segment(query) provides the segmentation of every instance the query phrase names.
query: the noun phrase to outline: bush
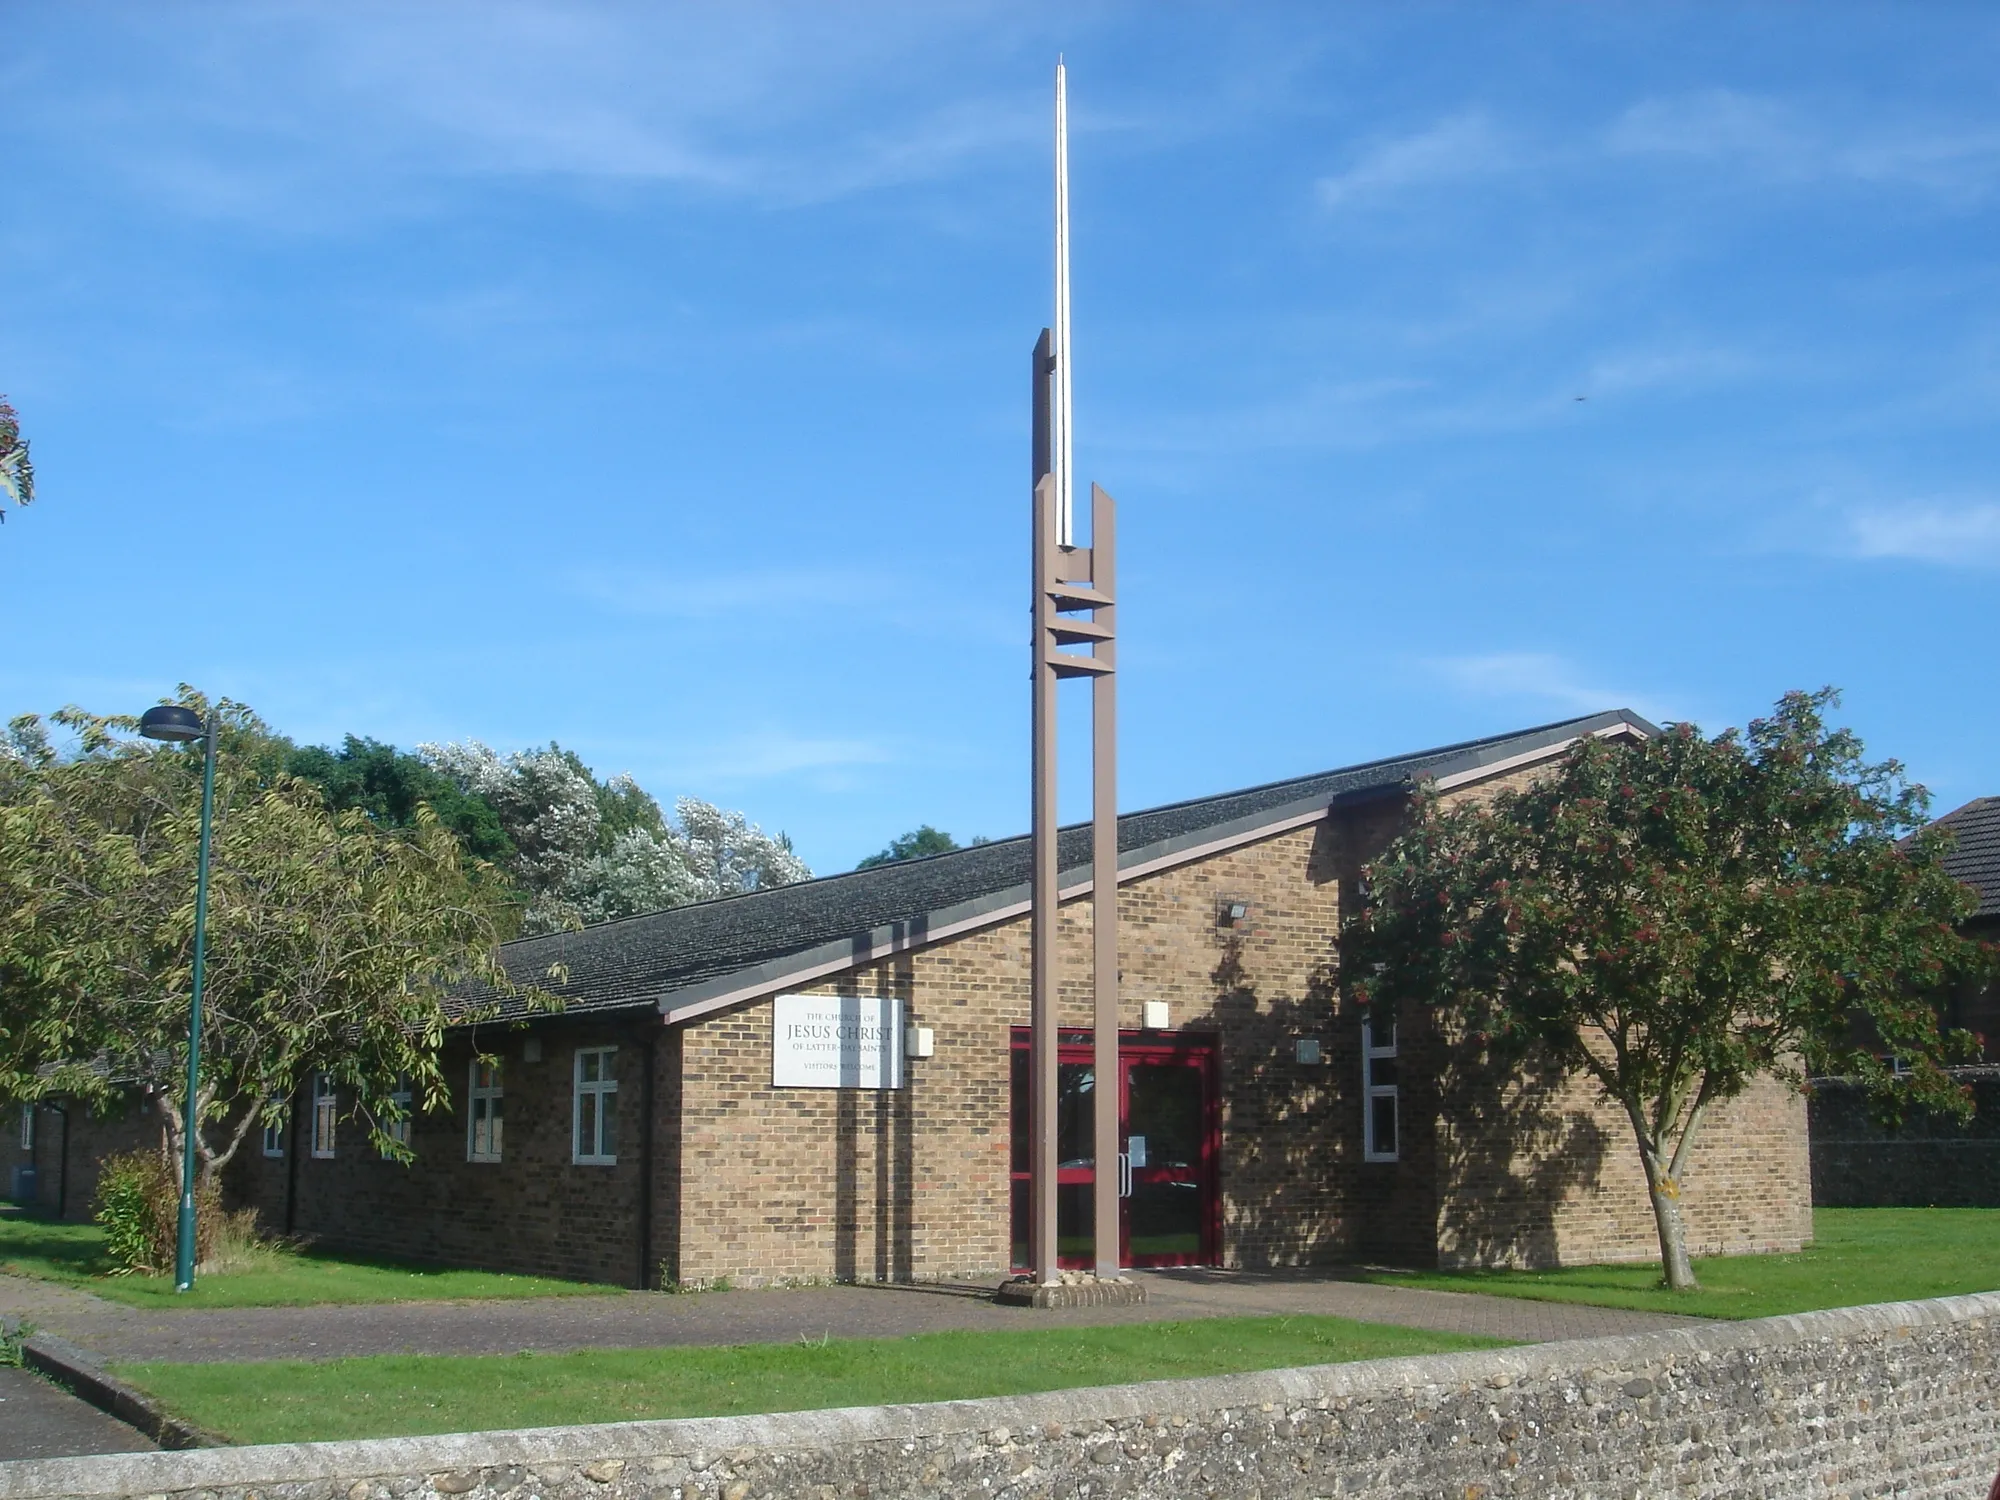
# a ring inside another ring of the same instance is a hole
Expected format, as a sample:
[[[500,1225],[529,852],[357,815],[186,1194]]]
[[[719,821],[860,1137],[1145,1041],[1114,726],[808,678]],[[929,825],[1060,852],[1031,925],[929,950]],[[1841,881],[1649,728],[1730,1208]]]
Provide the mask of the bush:
[[[114,1274],[161,1274],[174,1267],[177,1244],[180,1186],[179,1171],[163,1152],[140,1150],[106,1158],[100,1170],[94,1219],[106,1232],[106,1252]],[[199,1184],[196,1195],[196,1262],[209,1260],[224,1222],[217,1183]]]

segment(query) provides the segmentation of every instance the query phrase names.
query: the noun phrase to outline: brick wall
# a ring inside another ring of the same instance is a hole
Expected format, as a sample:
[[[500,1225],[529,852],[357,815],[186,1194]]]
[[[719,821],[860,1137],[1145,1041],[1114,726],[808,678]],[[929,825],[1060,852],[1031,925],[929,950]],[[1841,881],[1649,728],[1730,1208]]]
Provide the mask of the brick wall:
[[[447,1042],[441,1065],[451,1095],[447,1108],[414,1116],[410,1142],[417,1160],[407,1165],[380,1156],[357,1121],[341,1121],[330,1160],[311,1155],[310,1102],[300,1099],[280,1158],[266,1158],[256,1133],[246,1143],[229,1177],[234,1199],[256,1206],[265,1227],[342,1249],[394,1258],[630,1284],[642,1281],[645,1064],[652,1032],[656,1091],[670,1051],[655,1026],[618,1021],[484,1029],[479,1042],[502,1061],[504,1100],[502,1161],[468,1160],[467,1094],[473,1039],[456,1035]],[[617,1165],[579,1165],[572,1162],[572,1067],[577,1048],[617,1046]],[[653,1199],[656,1208],[672,1196],[656,1131]],[[525,1057],[530,1037],[541,1043],[538,1062]]]
[[[1120,889],[1121,1025],[1138,1028],[1143,1001],[1166,1000],[1174,1027],[1216,1038],[1220,1060],[1223,1262],[1235,1266],[1302,1264],[1357,1257],[1411,1263],[1539,1265],[1655,1257],[1656,1232],[1628,1125],[1581,1080],[1479,1076],[1426,1014],[1399,1017],[1403,1127],[1397,1162],[1363,1160],[1359,1012],[1343,1005],[1330,978],[1342,892],[1396,828],[1398,804],[1384,801],[1128,883]],[[1024,917],[857,970],[813,991],[901,998],[908,1026],[935,1030],[936,1056],[909,1062],[901,1092],[772,1089],[769,1001],[690,1024],[683,1034],[680,1209],[672,1272],[687,1282],[997,1275],[1009,1261],[1008,1097],[1010,1030],[1029,1019],[1029,923]],[[1803,1101],[1768,1080],[1711,1115],[1695,1148],[1687,1204],[1690,1244],[1700,1253],[1796,1249],[1811,1236]],[[1060,910],[1061,1024],[1088,1026],[1091,905],[1078,899]],[[1231,927],[1220,916],[1224,901],[1248,902],[1248,919]],[[1321,1063],[1297,1062],[1299,1039],[1321,1042]],[[1457,794],[1485,797],[1529,771]]]
[[[11,1186],[13,1165],[34,1166],[37,1172],[37,1205],[71,1220],[91,1219],[100,1164],[104,1158],[142,1148],[162,1149],[166,1138],[161,1120],[141,1099],[133,1098],[120,1106],[94,1111],[76,1105],[60,1108],[45,1105],[37,1108],[33,1143],[27,1151],[20,1148],[20,1105],[7,1106],[4,1117],[5,1135],[0,1144],[0,1191]]]
[[[1009,1263],[1008,1108],[1011,1029],[1029,1020],[1029,925],[1026,917],[867,967],[813,992],[897,996],[906,1002],[906,1025],[934,1028],[936,1056],[909,1062],[901,1092],[772,1089],[770,1002],[690,1024],[683,1034],[679,1274],[685,1281],[996,1274]],[[1302,1035],[1330,1041],[1332,1013],[1325,980],[1338,897],[1314,854],[1323,836],[1310,827],[1135,881],[1120,890],[1122,1025],[1138,1029],[1145,1000],[1166,1000],[1175,1028],[1215,1035],[1220,1045],[1225,1256],[1233,1263],[1293,1263],[1336,1255],[1347,1216],[1326,1156],[1336,1129],[1332,1064],[1298,1065],[1293,1042]],[[1089,1025],[1089,900],[1064,904],[1060,929],[1062,1025]],[[1218,916],[1224,898],[1249,901],[1245,925],[1225,928]]]
[[[1610,1496],[1706,1500],[1752,1495],[1824,1500],[1893,1495],[1910,1500],[1977,1500],[2000,1462],[2000,1293],[1548,1345],[936,1404],[21,1462],[6,1466],[5,1493],[15,1500],[156,1496],[164,1500],[253,1500],[253,1496],[591,1497],[595,1500],[746,1500],[750,1497],[903,1500],[941,1496],[1124,1497],[1128,1500],[1296,1500],[1335,1495],[1375,1500],[1597,1500]]]

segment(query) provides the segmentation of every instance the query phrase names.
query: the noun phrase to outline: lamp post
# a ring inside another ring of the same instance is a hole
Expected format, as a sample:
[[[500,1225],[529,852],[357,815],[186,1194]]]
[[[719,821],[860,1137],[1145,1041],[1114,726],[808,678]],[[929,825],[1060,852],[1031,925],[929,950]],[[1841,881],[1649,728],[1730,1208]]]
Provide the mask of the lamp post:
[[[212,710],[205,721],[191,709],[180,705],[161,705],[147,710],[140,719],[140,734],[151,739],[179,744],[204,739],[203,789],[199,844],[186,1093],[182,1112],[184,1145],[175,1270],[176,1291],[188,1291],[193,1286],[196,1245],[195,1191],[197,1162],[198,1096],[205,948],[205,924],[209,879],[212,816],[217,740],[217,716]]]

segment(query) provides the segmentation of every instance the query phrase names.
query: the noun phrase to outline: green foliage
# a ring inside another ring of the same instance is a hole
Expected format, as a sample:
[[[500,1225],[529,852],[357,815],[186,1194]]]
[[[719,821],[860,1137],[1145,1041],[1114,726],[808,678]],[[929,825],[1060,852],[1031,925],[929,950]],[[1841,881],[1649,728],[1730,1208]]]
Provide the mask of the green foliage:
[[[1940,867],[1941,841],[1921,828],[1928,797],[1894,762],[1870,764],[1854,734],[1825,726],[1833,691],[1787,694],[1771,717],[1708,740],[1684,724],[1644,742],[1582,738],[1552,775],[1522,790],[1450,807],[1420,788],[1405,832],[1367,871],[1367,897],[1342,940],[1345,987],[1364,1006],[1430,1005],[1503,1064],[1532,1050],[1594,1080],[1630,1119],[1652,1191],[1670,1284],[1693,1284],[1680,1236],[1679,1183],[1704,1112],[1770,1073],[1802,1087],[1805,1058],[1864,1079],[1890,1113],[1914,1102],[1964,1115],[1970,1100],[1943,1068],[1976,1050],[1969,1034],[1941,1032],[1934,997],[1943,986],[1991,971],[1994,953],[1956,933],[1973,897]],[[1860,1015],[1909,1071],[1895,1073],[1853,1034]]]
[[[400,1076],[413,1079],[424,1109],[443,1107],[446,1088],[436,1060],[453,991],[473,979],[499,995],[518,993],[497,963],[501,897],[423,802],[407,828],[381,828],[361,809],[329,810],[317,789],[283,771],[285,746],[240,705],[224,702],[216,793],[201,1091],[194,1119],[203,1177],[211,1177],[311,1072],[335,1077],[383,1153],[400,1159],[408,1150],[384,1128],[404,1113],[393,1097]],[[40,720],[17,720],[0,766],[0,1094],[23,1100],[61,1094],[101,1104],[135,1089],[158,1111],[179,1154],[202,767],[199,748],[161,747],[130,737],[135,721],[65,709],[52,720],[76,738],[76,753],[57,756]],[[208,702],[184,688],[187,705],[206,714]]]
[[[883,850],[860,861],[856,869],[866,869],[901,861],[954,851],[962,847],[949,835],[924,823],[917,828],[897,837]]]
[[[180,1188],[178,1170],[160,1151],[142,1149],[105,1158],[100,1167],[93,1221],[104,1230],[104,1254],[114,1275],[161,1274],[174,1265],[177,1242]],[[196,1185],[196,1263],[211,1260],[223,1218],[219,1183],[210,1178]]]
[[[25,506],[35,499],[35,476],[27,440],[21,437],[17,411],[0,393],[0,490],[17,505]],[[0,508],[0,520],[5,520],[4,508]]]
[[[321,1361],[126,1365],[118,1371],[203,1427],[241,1443],[290,1442],[794,1410],[974,1398],[1498,1346],[1499,1340],[1313,1316],[1208,1319],[1111,1327],[937,1333],[898,1339],[806,1339],[792,1343],[465,1357],[392,1356]]]
[[[323,746],[295,747],[286,758],[286,772],[319,787],[330,811],[361,810],[381,828],[411,829],[417,825],[419,806],[428,805],[439,823],[453,834],[471,860],[495,863],[506,861],[514,851],[494,807],[483,797],[463,789],[415,755],[376,740],[347,735],[339,752]]]

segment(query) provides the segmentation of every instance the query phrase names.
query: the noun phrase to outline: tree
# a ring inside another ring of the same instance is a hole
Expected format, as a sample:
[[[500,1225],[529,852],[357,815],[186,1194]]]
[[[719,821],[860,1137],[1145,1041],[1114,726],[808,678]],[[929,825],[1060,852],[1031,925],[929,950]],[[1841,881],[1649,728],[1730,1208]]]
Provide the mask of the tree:
[[[320,745],[292,748],[284,760],[284,770],[319,787],[328,807],[336,812],[358,807],[382,828],[410,828],[416,824],[419,806],[428,805],[439,822],[457,838],[466,854],[476,861],[503,862],[515,853],[495,809],[484,797],[466,790],[417,756],[379,741],[347,735],[339,752]]]
[[[860,861],[856,868],[865,869],[910,859],[955,851],[961,847],[952,836],[936,829],[926,823],[892,840],[885,849]]]
[[[510,983],[497,962],[499,897],[465,867],[457,841],[420,802],[407,829],[381,828],[360,810],[330,811],[315,786],[268,767],[273,736],[242,706],[224,701],[216,786],[200,1092],[192,1121],[204,1180],[212,1180],[257,1123],[278,1121],[284,1098],[314,1072],[345,1084],[376,1146],[391,1157],[407,1155],[386,1127],[406,1117],[401,1088],[435,1109],[447,1098],[437,1059],[446,1021],[471,1017],[450,998],[464,980],[544,1005],[550,998]],[[161,1115],[177,1155],[181,1148],[201,773],[200,747],[162,747],[129,737],[135,721],[64,709],[52,721],[78,741],[74,754],[58,755],[38,717],[16,719],[0,762],[0,1094],[23,1099],[59,1094],[101,1103],[136,1088]],[[210,705],[186,688],[180,699],[205,715]]]
[[[1942,1066],[1974,1052],[1968,1033],[1941,1031],[1932,996],[1954,979],[1992,971],[1994,952],[1955,931],[1973,897],[1940,868],[1941,839],[1921,829],[1929,797],[1892,761],[1870,764],[1852,732],[1827,729],[1823,715],[1837,694],[1787,694],[1771,717],[1707,740],[1685,723],[1641,743],[1582,738],[1548,779],[1481,804],[1446,806],[1432,790],[1419,788],[1405,830],[1366,871],[1365,897],[1341,940],[1344,984],[1363,1006],[1433,1005],[1501,1063],[1534,1052],[1590,1079],[1628,1118],[1644,1169],[1669,1287],[1695,1287],[1680,1211],[1689,1154],[1706,1113],[1766,1074],[1804,1088],[1803,1060],[1864,1079],[1887,1114],[1917,1103],[1965,1116],[1970,1100]],[[1864,1017],[1905,1071],[1897,1071],[1856,1039],[1855,1018]]]
[[[492,807],[514,851],[505,867],[524,893],[523,931],[545,933],[811,878],[784,834],[769,835],[737,813],[694,798],[679,798],[672,822],[630,776],[621,774],[601,783],[577,755],[556,745],[503,757],[479,742],[419,745],[418,754],[433,770]]]
[[[4,394],[0,394],[0,490],[18,506],[31,504],[35,496],[35,478],[27,440],[21,437],[17,411],[7,401]],[[0,507],[0,521],[4,521],[5,511]]]

